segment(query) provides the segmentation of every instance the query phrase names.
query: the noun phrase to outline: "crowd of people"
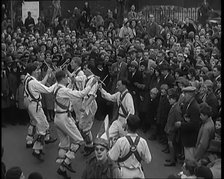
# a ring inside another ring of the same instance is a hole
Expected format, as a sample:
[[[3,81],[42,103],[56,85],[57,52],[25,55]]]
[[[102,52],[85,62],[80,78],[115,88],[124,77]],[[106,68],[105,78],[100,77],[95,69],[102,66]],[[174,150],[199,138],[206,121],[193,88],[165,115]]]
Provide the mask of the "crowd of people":
[[[74,8],[74,12],[70,18],[56,17],[53,23],[47,25],[40,17],[36,25],[29,11],[24,24],[21,19],[12,27],[11,20],[6,18],[2,20],[1,48],[1,79],[2,127],[7,127],[8,122],[13,125],[19,124],[26,125],[30,122],[30,116],[24,104],[24,92],[25,86],[24,81],[27,74],[27,65],[31,63],[39,67],[42,73],[37,80],[45,80],[45,85],[50,88],[55,82],[59,82],[55,73],[59,69],[65,70],[69,77],[79,75],[72,72],[80,67],[85,70],[84,72],[87,78],[93,74],[102,80],[100,90],[95,89],[92,95],[97,107],[90,118],[94,117],[98,120],[103,120],[107,114],[111,125],[109,136],[117,129],[120,134],[119,120],[124,114],[126,119],[135,114],[140,118],[139,128],[148,135],[148,140],[157,140],[165,147],[163,153],[170,153],[170,158],[163,164],[168,167],[176,166],[178,161],[184,161],[183,172],[175,177],[188,178],[193,176],[206,178],[208,176],[199,176],[205,173],[214,178],[221,177],[221,137],[220,133],[221,129],[221,24],[209,23],[202,24],[192,21],[187,16],[183,22],[171,19],[164,24],[158,24],[155,20],[154,15],[150,14],[149,21],[144,20],[144,16],[139,17],[133,5],[122,25],[117,23],[117,18],[110,9],[105,18],[99,13],[93,16],[87,3],[83,9]],[[41,94],[42,107],[48,122],[54,121],[56,115],[54,111],[55,105],[54,93]],[[86,146],[87,156],[96,147],[93,142],[91,131],[93,120],[90,119],[88,126],[78,124]],[[126,89],[133,100],[133,108],[128,101],[125,107],[127,111],[120,114],[120,106],[114,103],[122,97],[109,96],[109,94],[123,93]],[[119,148],[119,143],[115,143],[110,152],[107,143],[102,139],[97,139],[100,146],[105,148],[112,160],[117,161],[117,157],[112,152]],[[82,178],[89,178],[87,171]],[[75,112],[76,118],[81,118],[78,112]],[[145,159],[147,163],[151,161],[151,157]],[[109,161],[108,165],[115,166],[113,162]],[[76,106],[73,111],[81,111]],[[95,159],[88,164],[95,164]],[[48,78],[44,79],[47,73]],[[10,170],[20,170],[16,168]]]

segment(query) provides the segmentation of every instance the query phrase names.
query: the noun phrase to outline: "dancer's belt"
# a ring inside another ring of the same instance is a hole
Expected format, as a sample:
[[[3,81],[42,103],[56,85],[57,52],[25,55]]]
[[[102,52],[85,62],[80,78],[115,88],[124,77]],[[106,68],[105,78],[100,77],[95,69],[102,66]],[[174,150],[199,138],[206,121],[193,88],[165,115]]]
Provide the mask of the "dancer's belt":
[[[71,111],[69,110],[65,111],[55,111],[55,114],[59,114],[68,113],[68,117],[71,117]]]
[[[128,116],[120,113],[118,115],[124,118],[126,118]]]

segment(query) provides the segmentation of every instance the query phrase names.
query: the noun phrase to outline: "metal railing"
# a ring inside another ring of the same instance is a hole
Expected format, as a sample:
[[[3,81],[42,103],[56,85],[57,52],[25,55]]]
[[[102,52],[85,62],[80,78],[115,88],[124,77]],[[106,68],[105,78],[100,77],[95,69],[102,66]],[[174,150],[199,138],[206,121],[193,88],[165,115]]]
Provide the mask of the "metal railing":
[[[167,22],[168,19],[174,20],[183,21],[187,16],[194,21],[197,21],[197,16],[198,8],[200,7],[194,8],[196,7],[190,8],[185,8],[177,6],[147,6],[142,9],[143,16],[144,15],[146,19],[147,22],[149,19],[149,15],[152,14],[154,15],[155,19],[156,22],[161,24]]]

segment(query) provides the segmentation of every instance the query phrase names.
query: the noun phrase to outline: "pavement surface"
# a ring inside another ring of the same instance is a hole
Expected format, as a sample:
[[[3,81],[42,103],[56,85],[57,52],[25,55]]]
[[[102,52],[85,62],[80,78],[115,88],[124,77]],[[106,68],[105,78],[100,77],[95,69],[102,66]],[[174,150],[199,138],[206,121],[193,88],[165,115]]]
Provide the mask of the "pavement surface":
[[[27,131],[28,125],[19,125],[13,126],[8,124],[7,127],[2,129],[2,145],[4,148],[4,154],[2,160],[5,164],[7,169],[14,166],[20,166],[22,169],[26,178],[33,171],[37,171],[41,173],[45,179],[61,179],[63,178],[56,173],[58,166],[56,162],[57,152],[59,140],[58,139],[55,143],[46,145],[44,150],[45,154],[44,158],[44,162],[41,162],[32,156],[32,149],[27,149],[25,145],[25,139]],[[155,141],[150,141],[146,138],[150,135],[139,131],[139,135],[147,140],[148,145],[152,156],[152,160],[150,164],[143,164],[144,173],[146,178],[167,178],[167,176],[171,174],[178,173],[181,169],[181,165],[179,164],[174,167],[164,167],[165,159],[169,159],[169,154],[166,154],[160,151],[165,147]],[[86,165],[86,162],[94,153],[87,157],[82,156],[82,148],[78,152],[71,166],[76,170],[76,174],[69,173],[73,179],[77,179],[81,178],[82,173]],[[94,120],[94,124],[92,130],[94,138],[95,137],[103,121]],[[51,121],[50,126],[51,135],[57,138],[55,127],[53,122]]]

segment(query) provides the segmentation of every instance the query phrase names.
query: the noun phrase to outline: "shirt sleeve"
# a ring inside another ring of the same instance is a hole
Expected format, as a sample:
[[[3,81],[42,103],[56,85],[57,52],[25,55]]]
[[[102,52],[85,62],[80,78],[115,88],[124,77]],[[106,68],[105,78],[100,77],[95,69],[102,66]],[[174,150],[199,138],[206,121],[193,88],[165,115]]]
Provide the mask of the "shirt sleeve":
[[[88,85],[86,88],[81,91],[74,90],[67,88],[65,88],[64,93],[63,92],[61,97],[64,98],[62,97],[67,98],[67,97],[70,98],[72,100],[76,99],[77,97],[82,98],[88,94],[91,89],[90,85],[89,87]]]
[[[53,85],[49,87],[48,87],[44,85],[40,82],[36,80],[34,81],[29,82],[31,83],[31,89],[35,90],[33,91],[38,91],[40,93],[52,93],[54,89],[57,84],[56,83]]]
[[[150,163],[152,159],[151,153],[148,146],[146,141],[144,140],[143,139],[143,144],[144,146],[142,156],[142,160],[146,162],[146,163]]]
[[[127,94],[126,98],[125,96],[125,105],[123,106],[126,106],[127,110],[127,112],[134,115],[135,113],[134,104],[132,96],[130,94]]]
[[[117,161],[120,155],[120,146],[119,148],[120,144],[120,140],[119,138],[110,150],[109,150],[108,154],[110,158],[114,161]]]
[[[118,92],[114,94],[110,95],[112,94],[108,93],[103,89],[101,91],[102,97],[109,101],[116,102],[120,93],[121,92]]]

